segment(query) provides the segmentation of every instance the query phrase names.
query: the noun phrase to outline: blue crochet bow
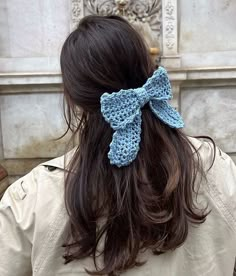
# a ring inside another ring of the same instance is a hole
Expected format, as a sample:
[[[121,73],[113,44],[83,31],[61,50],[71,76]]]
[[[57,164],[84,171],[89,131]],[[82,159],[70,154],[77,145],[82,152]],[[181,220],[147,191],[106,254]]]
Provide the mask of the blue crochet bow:
[[[112,93],[113,94],[104,93],[101,98],[101,111],[105,119],[111,126],[114,132],[108,155],[110,163],[119,167],[129,165],[136,157],[138,153],[141,136],[141,108],[148,102],[153,113],[163,122],[173,128],[182,128],[184,125],[183,121],[179,113],[174,108],[169,105],[168,100],[172,99],[171,86],[166,71],[163,67],[159,67],[141,88],[122,90]]]

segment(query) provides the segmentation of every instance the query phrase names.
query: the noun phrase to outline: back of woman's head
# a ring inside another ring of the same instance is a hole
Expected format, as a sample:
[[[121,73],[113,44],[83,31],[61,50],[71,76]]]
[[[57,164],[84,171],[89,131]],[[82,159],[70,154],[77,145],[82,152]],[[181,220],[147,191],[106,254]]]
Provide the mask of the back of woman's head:
[[[77,106],[81,107],[85,112],[97,112],[100,108],[100,96],[105,92],[114,92],[122,89],[141,86],[152,73],[154,69],[150,59],[147,53],[147,49],[138,33],[122,18],[114,16],[107,17],[93,16],[83,18],[76,30],[70,34],[63,47],[61,55],[61,63],[65,92],[66,97]]]
[[[76,30],[69,35],[63,47],[61,55],[61,64],[65,97],[68,108],[67,123],[75,134],[79,133],[79,145],[70,163],[70,169],[65,182],[65,202],[69,217],[69,227],[68,238],[65,244],[65,263],[93,255],[97,275],[119,273],[138,264],[137,258],[141,249],[149,249],[158,254],[177,248],[186,240],[189,223],[202,223],[206,215],[196,209],[193,199],[194,191],[194,183],[197,173],[200,169],[199,159],[194,157],[194,150],[186,136],[178,129],[171,128],[159,120],[151,111],[146,104],[142,109],[142,127],[140,149],[136,158],[130,165],[119,168],[109,163],[108,154],[113,132],[110,126],[104,119],[101,112],[100,99],[103,93],[117,92],[122,89],[127,89],[141,87],[154,72],[154,68],[145,45],[139,35],[124,19],[114,16],[107,17],[91,16],[83,18]],[[103,267],[96,267],[99,243],[102,243]]]

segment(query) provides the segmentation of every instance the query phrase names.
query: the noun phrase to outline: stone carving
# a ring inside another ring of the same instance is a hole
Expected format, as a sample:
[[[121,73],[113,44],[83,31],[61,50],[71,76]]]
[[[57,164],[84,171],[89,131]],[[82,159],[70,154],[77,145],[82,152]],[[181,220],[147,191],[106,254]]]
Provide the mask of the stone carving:
[[[161,0],[111,0],[89,0],[84,3],[89,14],[108,15],[117,15],[125,17],[138,31],[144,38],[146,42],[150,49],[151,53],[155,55],[159,54],[160,45],[159,41],[161,36],[161,17],[162,11],[161,4]]]
[[[181,65],[179,53],[178,48],[178,19],[177,12],[178,0],[162,0],[162,57],[161,61],[163,66],[171,68],[179,68]]]
[[[129,20],[132,23],[137,21],[144,22],[148,22],[153,30],[160,30],[161,20],[161,1],[159,0],[145,1],[147,0],[112,0],[114,1],[106,0],[87,0],[85,3],[88,10],[91,14],[106,15],[111,15],[113,14],[122,16]]]
[[[173,4],[172,5],[171,0],[169,0],[167,3],[166,7],[165,5],[166,17],[166,28],[165,26],[166,34],[165,33],[166,40],[166,46],[168,49],[172,49],[175,43],[174,40],[175,39],[174,30],[175,26],[174,25],[175,20],[174,13],[175,12],[174,8],[175,8]]]
[[[71,29],[74,29],[79,22],[82,18],[84,15],[83,11],[84,5],[83,0],[71,0]]]

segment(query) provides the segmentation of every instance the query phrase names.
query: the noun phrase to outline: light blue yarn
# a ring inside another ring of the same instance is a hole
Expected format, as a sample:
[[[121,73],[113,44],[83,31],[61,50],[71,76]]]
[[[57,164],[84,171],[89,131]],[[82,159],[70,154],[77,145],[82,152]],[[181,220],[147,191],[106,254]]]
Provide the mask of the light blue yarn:
[[[139,146],[141,138],[141,108],[148,102],[153,113],[163,122],[173,128],[180,128],[184,127],[184,123],[180,115],[168,102],[172,97],[171,86],[166,71],[163,67],[159,67],[141,88],[122,90],[111,94],[105,93],[101,96],[101,111],[105,120],[110,124],[114,132],[108,155],[111,164],[120,167],[129,165],[136,157],[139,151]]]

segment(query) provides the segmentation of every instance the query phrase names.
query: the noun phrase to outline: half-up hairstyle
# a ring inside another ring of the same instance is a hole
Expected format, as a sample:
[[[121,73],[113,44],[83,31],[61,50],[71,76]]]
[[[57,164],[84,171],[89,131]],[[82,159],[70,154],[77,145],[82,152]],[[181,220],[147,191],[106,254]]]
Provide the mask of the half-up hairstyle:
[[[68,126],[79,139],[78,147],[70,163],[70,167],[65,180],[65,202],[69,218],[68,238],[65,243],[65,263],[88,257],[93,257],[96,271],[86,271],[94,275],[117,275],[128,269],[140,264],[137,257],[141,249],[150,249],[155,254],[160,254],[175,249],[184,243],[188,234],[189,223],[201,224],[206,218],[205,210],[198,210],[194,203],[194,198],[197,194],[195,180],[198,173],[202,173],[200,159],[189,140],[181,130],[170,128],[155,117],[146,104],[142,109],[142,130],[140,148],[137,158],[128,166],[119,168],[111,165],[108,158],[109,144],[111,143],[113,131],[101,114],[100,98],[104,92],[112,93],[124,89],[141,87],[153,73],[155,68],[149,56],[147,48],[139,34],[122,18],[115,16],[102,17],[98,16],[88,16],[81,20],[77,29],[71,33],[65,42],[61,54],[61,65],[64,88],[64,94],[67,107],[67,118]],[[98,265],[98,253],[103,257],[102,267]],[[99,244],[102,244],[102,253],[98,249]]]

